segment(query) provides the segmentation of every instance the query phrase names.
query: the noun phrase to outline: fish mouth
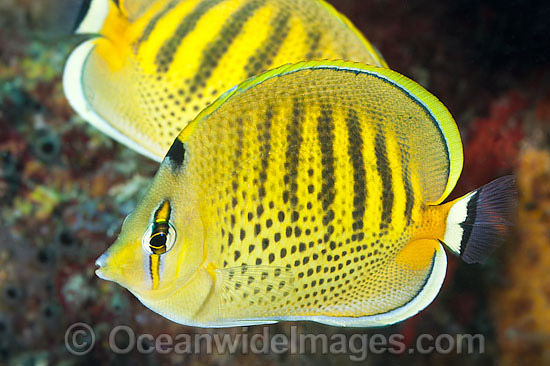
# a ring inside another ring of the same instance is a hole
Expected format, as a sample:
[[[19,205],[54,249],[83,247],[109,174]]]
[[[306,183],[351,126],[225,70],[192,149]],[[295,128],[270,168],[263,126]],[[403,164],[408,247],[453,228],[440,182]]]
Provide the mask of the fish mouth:
[[[106,253],[104,253],[95,261],[95,265],[98,267],[95,271],[95,273],[98,277],[102,279],[106,279],[105,273]]]
[[[107,253],[103,253],[95,262],[95,264],[98,268],[95,270],[95,274],[100,278],[104,280],[113,281],[114,281],[114,277],[110,267],[113,267],[111,266],[107,266],[107,261],[108,257]]]

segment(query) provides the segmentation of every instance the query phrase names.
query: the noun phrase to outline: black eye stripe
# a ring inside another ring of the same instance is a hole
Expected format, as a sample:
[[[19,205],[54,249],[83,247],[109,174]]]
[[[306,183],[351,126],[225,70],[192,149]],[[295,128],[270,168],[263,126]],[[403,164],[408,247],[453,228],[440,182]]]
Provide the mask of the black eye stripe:
[[[160,224],[164,222],[167,223],[170,221],[171,210],[171,206],[169,201],[168,200],[164,200],[159,206],[155,212],[153,218],[154,225],[155,224]]]
[[[174,246],[176,242],[177,236],[176,228],[172,224],[167,224],[160,225],[162,231],[153,225],[149,229],[144,236],[142,240],[142,245],[144,249],[148,254],[153,255],[161,255],[171,250]]]
[[[149,242],[149,246],[151,250],[154,254],[161,254],[165,252],[167,248],[166,245],[170,232],[169,219],[170,221],[171,208],[169,202],[166,200],[161,203],[161,204],[155,212],[153,219],[153,225]]]
[[[164,247],[166,247],[167,237],[169,233],[160,232],[162,233],[152,234],[149,244],[151,248],[155,248],[160,249]]]
[[[166,222],[162,222],[160,223],[153,223],[153,225],[152,236],[159,233],[168,233],[169,227],[168,223]]]

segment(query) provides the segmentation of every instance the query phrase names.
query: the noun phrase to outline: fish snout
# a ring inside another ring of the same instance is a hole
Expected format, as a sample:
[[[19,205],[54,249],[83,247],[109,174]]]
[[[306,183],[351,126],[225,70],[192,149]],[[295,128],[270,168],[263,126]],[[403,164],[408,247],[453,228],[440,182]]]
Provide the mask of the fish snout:
[[[113,281],[115,276],[114,275],[113,271],[114,269],[112,264],[109,264],[109,257],[108,252],[104,252],[95,262],[95,265],[98,267],[95,272],[96,275],[101,279]]]

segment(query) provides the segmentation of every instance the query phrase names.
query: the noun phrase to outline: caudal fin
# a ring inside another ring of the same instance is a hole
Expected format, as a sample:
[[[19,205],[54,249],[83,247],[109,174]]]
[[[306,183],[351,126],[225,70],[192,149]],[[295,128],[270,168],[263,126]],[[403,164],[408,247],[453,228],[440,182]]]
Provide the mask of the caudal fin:
[[[74,28],[74,33],[85,34],[90,34],[99,33],[107,16],[109,9],[109,0],[80,0],[72,2],[78,4],[79,8],[78,14]]]
[[[470,263],[482,262],[491,252],[508,238],[513,225],[517,202],[517,191],[514,176],[503,176],[454,201],[448,213],[444,242],[451,250],[462,257],[465,262]]]

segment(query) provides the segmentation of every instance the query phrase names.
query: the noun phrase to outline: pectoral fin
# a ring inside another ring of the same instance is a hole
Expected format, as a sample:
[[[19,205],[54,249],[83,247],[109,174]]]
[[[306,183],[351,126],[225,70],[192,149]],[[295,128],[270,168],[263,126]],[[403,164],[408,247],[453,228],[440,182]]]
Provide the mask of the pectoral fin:
[[[285,267],[267,266],[260,265],[256,266],[244,266],[219,269],[215,271],[218,277],[219,288],[221,292],[219,310],[221,319],[243,319],[252,318],[256,319],[270,316],[270,312],[273,312],[282,307],[285,299],[293,294],[294,286],[294,275],[291,269]]]

